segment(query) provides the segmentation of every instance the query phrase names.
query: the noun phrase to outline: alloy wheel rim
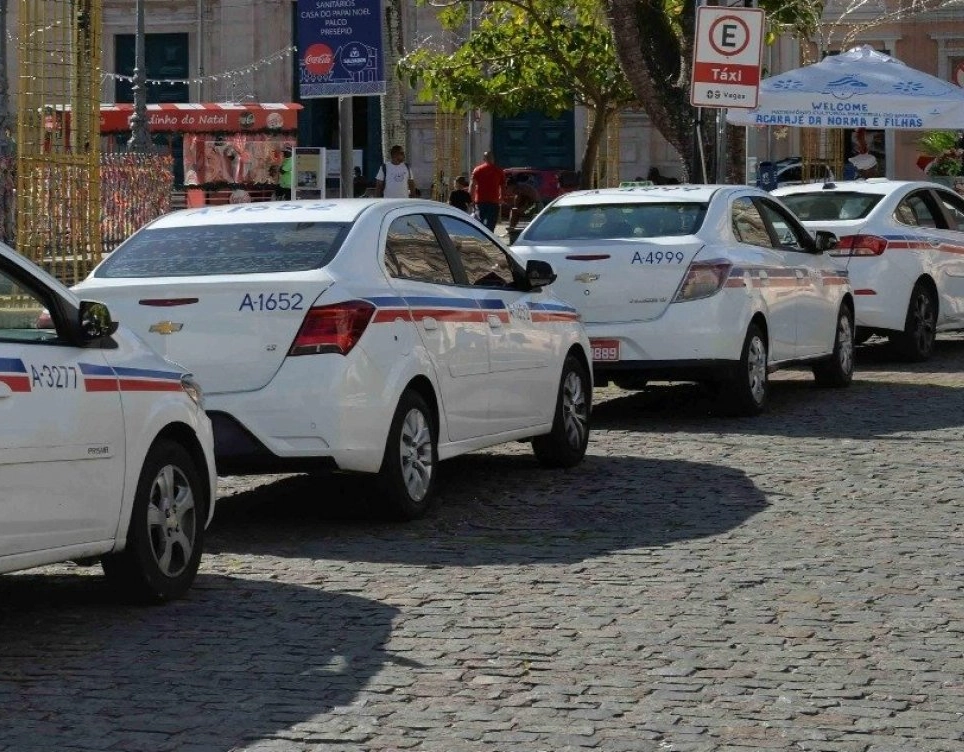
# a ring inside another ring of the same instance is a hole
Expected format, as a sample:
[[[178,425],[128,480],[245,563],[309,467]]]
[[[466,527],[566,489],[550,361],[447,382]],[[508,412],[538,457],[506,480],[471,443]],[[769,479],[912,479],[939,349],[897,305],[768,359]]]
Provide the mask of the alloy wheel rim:
[[[765,346],[759,337],[753,337],[748,348],[748,384],[752,398],[757,405],[762,404],[766,390],[766,367],[767,355]]]
[[[848,374],[852,372],[854,360],[854,340],[851,322],[848,316],[842,315],[838,324],[838,342],[839,364],[842,371]]]
[[[412,408],[407,414],[402,424],[400,436],[400,453],[402,478],[409,496],[416,501],[421,501],[427,495],[433,474],[433,459],[431,429],[422,411]]]
[[[148,533],[152,554],[159,569],[166,577],[175,578],[186,570],[191,560],[196,540],[196,505],[191,486],[182,470],[173,465],[166,465],[160,469],[151,486],[147,517]]]
[[[935,333],[935,326],[933,312],[930,298],[923,290],[917,297],[914,311],[915,319],[915,334],[919,352],[928,353],[933,345]]]
[[[563,386],[563,401],[562,405],[564,429],[567,441],[571,447],[577,448],[581,447],[588,432],[588,406],[583,381],[579,374],[573,371],[567,374]]]

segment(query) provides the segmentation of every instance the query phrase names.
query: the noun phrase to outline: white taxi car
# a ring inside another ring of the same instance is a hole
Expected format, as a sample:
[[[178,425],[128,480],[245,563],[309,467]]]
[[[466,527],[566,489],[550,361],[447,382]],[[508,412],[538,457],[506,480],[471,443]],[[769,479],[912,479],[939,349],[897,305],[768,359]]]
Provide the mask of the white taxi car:
[[[201,390],[187,372],[157,356],[131,332],[117,328],[104,304],[78,300],[70,291],[8,247],[0,243],[0,573],[64,561],[100,559],[106,575],[116,585],[139,600],[160,601],[181,596],[193,583],[201,557],[205,527],[213,516],[216,484],[212,425],[203,410]]]
[[[819,385],[846,386],[853,374],[853,299],[845,267],[825,252],[835,241],[831,233],[819,233],[815,240],[780,202],[761,190],[747,186],[682,185],[678,186],[633,186],[568,193],[552,202],[521,234],[512,248],[520,258],[549,260],[559,276],[552,289],[580,310],[592,341],[596,382],[638,389],[653,379],[699,381],[720,387],[724,408],[734,414],[755,414],[766,408],[769,371],[792,364],[809,363]]]
[[[866,180],[795,186],[774,191],[801,219],[806,227],[832,231],[840,237],[838,248],[830,253],[847,257],[856,300],[856,337],[858,343],[875,334],[887,337],[897,354],[910,361],[924,361],[933,354],[936,331],[964,330],[964,199],[952,190],[936,183],[873,178]]]
[[[347,199],[246,204],[182,210],[158,219],[133,235],[76,287],[81,294],[109,303],[119,320],[131,326],[161,354],[191,369],[205,387],[208,411],[214,423],[217,466],[222,474],[324,468],[379,474],[385,511],[401,519],[419,517],[430,508],[438,460],[510,440],[531,440],[537,458],[545,465],[568,467],[581,461],[588,441],[591,391],[589,343],[575,310],[544,289],[554,279],[548,263],[534,262],[523,268],[499,241],[464,212],[439,202],[413,200]]]

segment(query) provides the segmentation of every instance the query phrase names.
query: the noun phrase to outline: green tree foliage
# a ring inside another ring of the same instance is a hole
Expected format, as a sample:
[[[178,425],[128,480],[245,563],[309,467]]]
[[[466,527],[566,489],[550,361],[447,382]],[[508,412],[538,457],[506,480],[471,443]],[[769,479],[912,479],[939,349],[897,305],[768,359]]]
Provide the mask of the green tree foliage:
[[[446,33],[444,38],[430,40],[402,57],[397,68],[417,90],[421,101],[434,101],[441,109],[454,112],[477,108],[499,115],[509,116],[534,109],[555,117],[576,105],[585,106],[591,113],[591,128],[581,166],[584,184],[592,174],[606,127],[616,113],[636,103],[636,97],[617,60],[615,46],[599,0],[500,0],[475,4],[479,14],[467,33],[467,0],[434,0],[431,5],[440,6],[439,18]]]

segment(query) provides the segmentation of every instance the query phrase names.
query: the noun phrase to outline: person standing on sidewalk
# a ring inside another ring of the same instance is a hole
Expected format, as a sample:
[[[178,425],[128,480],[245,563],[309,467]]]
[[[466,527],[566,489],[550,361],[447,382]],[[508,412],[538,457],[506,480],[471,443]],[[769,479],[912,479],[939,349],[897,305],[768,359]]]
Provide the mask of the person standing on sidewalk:
[[[405,151],[401,145],[393,145],[390,150],[390,161],[381,165],[375,179],[376,196],[388,198],[406,198],[416,196],[416,187],[410,167],[405,161]]]
[[[504,171],[495,164],[494,155],[489,150],[483,153],[483,160],[472,172],[469,190],[474,202],[480,220],[490,231],[494,232],[499,219],[504,179]]]

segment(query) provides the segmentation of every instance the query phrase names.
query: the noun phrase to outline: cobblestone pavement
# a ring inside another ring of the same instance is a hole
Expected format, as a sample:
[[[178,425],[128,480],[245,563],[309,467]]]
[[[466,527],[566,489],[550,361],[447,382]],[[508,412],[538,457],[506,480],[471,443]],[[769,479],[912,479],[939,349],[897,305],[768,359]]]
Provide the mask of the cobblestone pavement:
[[[220,505],[196,587],[186,600],[155,609],[115,604],[97,569],[62,566],[0,578],[0,751],[64,750],[301,752],[307,750],[561,751],[823,750],[829,752],[947,752],[964,749],[964,491],[964,338],[942,338],[934,362],[910,367],[890,362],[877,346],[860,349],[858,379],[849,391],[818,390],[804,370],[776,374],[771,413],[756,419],[717,418],[708,399],[688,385],[663,386],[643,393],[598,389],[591,451],[583,466],[568,472],[542,471],[522,443],[444,463],[441,508],[431,519],[404,525],[381,523],[367,511],[368,488],[355,480],[304,476],[222,479]]]

